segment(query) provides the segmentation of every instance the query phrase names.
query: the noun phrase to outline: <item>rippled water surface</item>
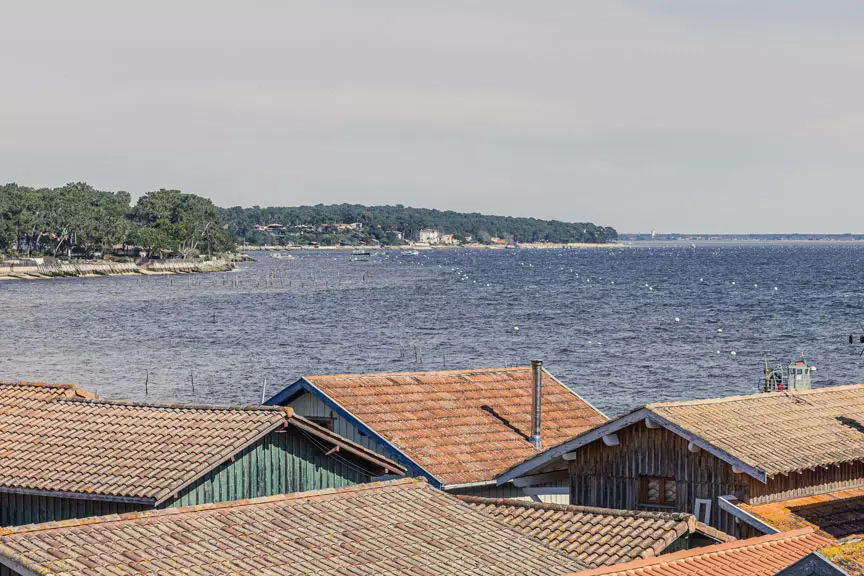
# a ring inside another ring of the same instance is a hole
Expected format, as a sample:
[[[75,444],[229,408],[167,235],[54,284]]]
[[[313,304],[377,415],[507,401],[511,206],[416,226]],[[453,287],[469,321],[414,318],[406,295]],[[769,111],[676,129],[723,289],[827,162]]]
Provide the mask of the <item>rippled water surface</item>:
[[[818,368],[818,386],[864,381],[861,345],[848,345],[849,333],[862,334],[864,317],[864,248],[856,246],[724,247],[432,252],[410,257],[394,253],[357,260],[348,253],[302,252],[292,261],[257,254],[258,262],[242,264],[236,272],[212,275],[127,277],[0,282],[0,378],[74,382],[108,397],[145,398],[164,401],[257,403],[266,377],[268,394],[306,374],[410,370],[520,365],[541,357],[550,371],[611,416],[652,401],[756,392],[764,354],[779,360],[794,359],[803,351]]]

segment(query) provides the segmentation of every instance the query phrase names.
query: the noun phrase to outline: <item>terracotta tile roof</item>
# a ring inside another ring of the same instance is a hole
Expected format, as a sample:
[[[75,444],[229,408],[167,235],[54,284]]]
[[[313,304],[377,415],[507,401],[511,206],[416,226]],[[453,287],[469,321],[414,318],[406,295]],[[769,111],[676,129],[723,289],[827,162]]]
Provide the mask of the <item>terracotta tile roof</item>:
[[[684,513],[666,513],[614,510],[609,509],[530,502],[515,500],[457,496],[461,500],[532,537],[538,539],[592,567],[611,565],[638,559],[657,556],[678,538],[693,532],[697,524],[694,516]]]
[[[152,405],[148,404],[69,399],[63,394],[49,400],[30,400],[20,403],[4,394],[0,414],[0,487],[44,491],[54,491],[160,501],[265,434],[284,425],[291,412],[270,409]]]
[[[304,378],[446,485],[492,481],[499,472],[537,453],[529,441],[533,383],[530,367],[458,371],[312,376]],[[545,371],[543,377],[542,434],[544,446],[551,446],[606,421],[604,416]]]
[[[17,381],[8,381],[0,380],[0,411],[11,406],[23,407],[29,402],[49,400],[61,397],[70,398],[78,397],[83,398],[95,398],[97,396],[73,384],[60,384],[39,382]]]
[[[585,568],[582,564],[502,524],[417,478],[242,501],[18,527],[0,531],[0,555],[38,574],[85,576],[96,574],[249,574],[385,576],[412,574],[431,576],[534,575],[558,576]]]
[[[769,477],[781,473],[864,459],[864,384],[814,389],[809,391],[764,393],[699,401],[648,404],[647,410],[695,435],[746,464],[762,471]]]
[[[864,536],[864,488],[857,488],[763,504],[752,505],[737,501],[736,506],[781,531],[810,527],[827,537],[838,539]]]
[[[826,559],[843,569],[848,574],[852,576],[864,576],[864,541],[857,539],[842,543],[837,543],[827,546],[819,551]]]
[[[652,576],[772,576],[814,551],[826,545],[827,540],[806,527],[800,530],[686,550],[662,556],[581,572],[578,576]]]

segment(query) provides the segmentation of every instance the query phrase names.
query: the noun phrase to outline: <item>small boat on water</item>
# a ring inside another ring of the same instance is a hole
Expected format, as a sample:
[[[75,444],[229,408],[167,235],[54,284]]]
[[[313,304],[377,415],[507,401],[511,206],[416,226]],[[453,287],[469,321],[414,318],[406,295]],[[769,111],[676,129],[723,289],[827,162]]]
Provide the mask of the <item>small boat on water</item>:
[[[404,251],[400,254],[403,256],[419,256],[419,251],[415,250],[407,250],[409,251]]]
[[[367,250],[355,250],[351,252],[352,256],[371,256],[371,252]]]
[[[272,252],[271,257],[277,259],[282,259],[291,260],[295,259],[295,256],[291,255],[292,254],[279,253],[273,253]]]

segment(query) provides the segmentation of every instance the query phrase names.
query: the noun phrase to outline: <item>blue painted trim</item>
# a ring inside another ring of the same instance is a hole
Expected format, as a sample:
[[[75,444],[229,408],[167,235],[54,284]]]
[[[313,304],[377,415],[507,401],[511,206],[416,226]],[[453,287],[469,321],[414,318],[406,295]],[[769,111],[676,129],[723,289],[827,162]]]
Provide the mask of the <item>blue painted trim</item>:
[[[360,420],[321,390],[304,378],[301,378],[294,383],[288,386],[265,402],[265,405],[286,405],[307,392],[317,397],[333,410],[363,433],[385,446],[392,452],[392,458],[399,463],[404,465],[416,475],[423,476],[427,478],[432,486],[442,489],[444,484],[389,441],[384,438]]]

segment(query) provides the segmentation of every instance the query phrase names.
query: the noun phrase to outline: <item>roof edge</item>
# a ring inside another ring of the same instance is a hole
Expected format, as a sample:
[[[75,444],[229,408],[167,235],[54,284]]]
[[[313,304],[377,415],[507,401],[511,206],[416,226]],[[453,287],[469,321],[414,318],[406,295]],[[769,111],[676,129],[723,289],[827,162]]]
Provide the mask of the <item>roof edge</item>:
[[[487,504],[503,506],[511,506],[529,509],[542,510],[551,510],[583,513],[617,517],[648,519],[667,519],[681,522],[689,525],[692,518],[692,528],[696,529],[697,524],[693,515],[685,512],[660,512],[612,509],[606,508],[553,503],[538,502],[505,498],[493,498],[462,495],[453,495],[458,499],[470,504]]]
[[[735,402],[759,397],[764,398],[781,396],[792,397],[813,395],[864,388],[864,384],[852,384],[848,385],[832,386],[799,391],[763,392],[759,392],[752,394],[720,397],[696,400],[652,403],[646,405],[645,408],[658,408],[715,404],[727,402]]]
[[[310,375],[302,377],[310,382],[317,378],[361,379],[378,378],[383,378],[397,376],[414,376],[434,374],[441,375],[480,374],[500,373],[530,371],[532,366],[523,366],[488,368],[458,369],[451,370],[431,371],[403,371],[372,373],[332,374]]]
[[[100,493],[92,493],[68,491],[46,490],[23,488],[8,486],[0,486],[0,493],[16,494],[47,497],[64,498],[78,500],[95,500],[127,503],[131,504],[154,505],[156,502],[154,498],[124,496]]]
[[[58,399],[62,402],[70,402],[94,405],[139,408],[148,408],[164,410],[211,411],[268,412],[284,412],[288,418],[294,416],[294,410],[290,407],[263,405],[224,405],[212,404],[178,403],[145,402],[133,400],[114,400],[104,399],[100,397],[92,398],[71,397]]]
[[[402,476],[406,474],[407,468],[399,463],[350,440],[301,416],[295,414],[288,419],[289,424],[318,437],[327,442],[343,448],[357,457],[377,465],[391,473],[397,473]]]
[[[394,486],[414,484],[429,484],[423,477],[414,477],[342,487],[274,495],[250,499],[227,501],[197,505],[132,512],[33,524],[5,527],[0,527],[0,537],[16,534],[41,532],[58,529],[148,518],[178,515],[221,509],[261,505],[272,502],[313,499],[339,493],[371,491]]]
[[[696,556],[719,555],[734,549],[768,545],[785,541],[800,539],[811,535],[822,540],[827,540],[808,527],[796,530],[747,539],[739,540],[703,547],[688,549],[659,556],[622,563],[610,566],[606,566],[577,573],[572,573],[565,576],[598,576],[606,574],[623,573],[642,569],[662,564],[667,564]]]

